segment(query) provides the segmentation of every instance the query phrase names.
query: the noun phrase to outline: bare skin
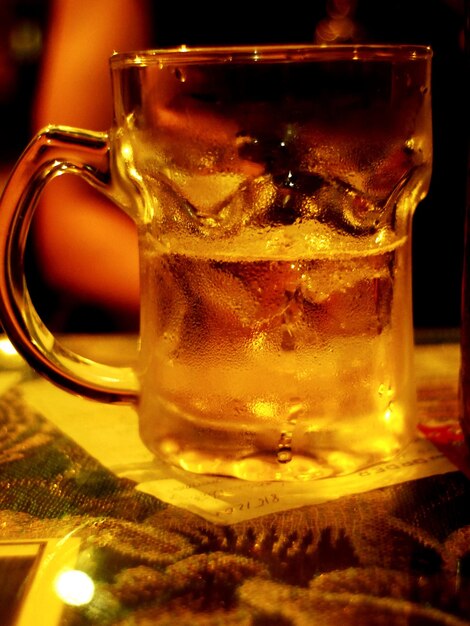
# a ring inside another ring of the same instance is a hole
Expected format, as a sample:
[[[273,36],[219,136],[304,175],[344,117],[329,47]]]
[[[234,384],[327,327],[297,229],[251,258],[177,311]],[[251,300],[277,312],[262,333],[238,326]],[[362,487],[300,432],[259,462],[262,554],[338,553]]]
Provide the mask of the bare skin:
[[[125,318],[135,316],[139,307],[139,279],[136,229],[132,220],[84,182],[72,176],[62,176],[49,185],[37,213],[35,231],[39,265],[46,281],[52,287],[80,300],[104,307]],[[37,130],[48,124],[68,125],[93,130],[107,130],[112,124],[111,90],[107,58],[115,51],[139,49],[149,46],[148,18],[144,0],[53,0],[51,19],[34,111],[34,124]]]

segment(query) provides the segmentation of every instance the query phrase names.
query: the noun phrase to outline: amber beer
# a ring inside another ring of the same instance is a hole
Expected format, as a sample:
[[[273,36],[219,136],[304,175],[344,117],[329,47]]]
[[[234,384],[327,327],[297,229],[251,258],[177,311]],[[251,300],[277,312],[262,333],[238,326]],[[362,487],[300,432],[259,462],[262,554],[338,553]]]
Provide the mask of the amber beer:
[[[143,336],[149,351],[143,385],[158,387],[159,393],[145,395],[141,405],[141,435],[151,449],[161,450],[188,469],[210,473],[215,470],[266,479],[293,476],[311,478],[342,474],[395,455],[414,434],[414,387],[411,345],[411,307],[409,291],[410,238],[394,238],[377,245],[374,235],[349,242],[332,228],[327,249],[321,251],[321,235],[299,227],[292,236],[296,239],[283,254],[266,253],[266,242],[262,230],[252,239],[240,237],[230,252],[211,251],[211,246],[182,246],[167,252],[154,240],[144,252],[143,287],[147,294],[143,312]]]

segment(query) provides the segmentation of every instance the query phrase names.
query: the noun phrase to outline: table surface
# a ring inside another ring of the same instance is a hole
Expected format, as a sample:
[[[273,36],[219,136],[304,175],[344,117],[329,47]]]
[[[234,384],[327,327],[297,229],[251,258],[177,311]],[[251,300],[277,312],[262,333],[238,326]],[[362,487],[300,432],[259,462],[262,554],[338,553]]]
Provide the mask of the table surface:
[[[466,475],[466,451],[458,430],[457,388],[459,359],[457,342],[416,345],[416,364],[420,421],[440,436],[431,445],[437,473],[423,474],[421,457],[408,464],[405,480],[313,504],[309,503],[218,524],[182,506],[177,506],[136,488],[136,481],[113,472],[48,417],[48,411],[32,406],[24,390],[35,374],[17,363],[2,368],[0,407],[0,620],[1,626],[51,625],[187,625],[264,626],[342,625],[470,625],[470,483]],[[95,357],[131,354],[135,339],[127,337],[69,337],[70,345]],[[72,408],[80,413],[80,400]]]

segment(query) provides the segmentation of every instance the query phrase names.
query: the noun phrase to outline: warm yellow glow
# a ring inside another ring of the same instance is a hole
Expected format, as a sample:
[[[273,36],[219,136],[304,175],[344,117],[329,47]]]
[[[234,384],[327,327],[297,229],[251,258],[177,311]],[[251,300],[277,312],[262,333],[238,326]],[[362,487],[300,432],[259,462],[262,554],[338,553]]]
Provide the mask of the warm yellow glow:
[[[253,350],[254,351],[260,351],[264,349],[265,349],[266,341],[266,332],[261,332],[256,334],[256,336],[252,339],[251,346]]]
[[[124,159],[127,160],[131,158],[132,156],[132,151],[131,147],[127,144],[124,144],[121,149],[121,153]]]
[[[405,429],[405,416],[403,411],[398,410],[393,401],[389,401],[388,406],[384,410],[382,418],[388,432],[394,433],[399,435],[403,433]],[[390,397],[394,395],[394,390],[389,387],[386,391],[386,395]]]
[[[254,415],[255,413],[258,417],[265,418],[273,418],[276,412],[276,407],[274,403],[268,402],[259,401],[254,403],[252,408]]]
[[[347,474],[356,470],[357,468],[357,459],[350,455],[343,452],[337,451],[335,452],[331,452],[328,456],[328,463],[331,467],[335,467],[340,471],[337,473],[343,473]]]
[[[65,604],[75,606],[80,606],[88,604],[93,599],[95,588],[94,583],[90,577],[83,571],[71,569],[60,573],[55,581],[55,592]]]
[[[0,352],[7,355],[11,356],[16,355],[16,351],[15,349],[9,340],[5,338],[1,338],[3,339],[0,339]]]

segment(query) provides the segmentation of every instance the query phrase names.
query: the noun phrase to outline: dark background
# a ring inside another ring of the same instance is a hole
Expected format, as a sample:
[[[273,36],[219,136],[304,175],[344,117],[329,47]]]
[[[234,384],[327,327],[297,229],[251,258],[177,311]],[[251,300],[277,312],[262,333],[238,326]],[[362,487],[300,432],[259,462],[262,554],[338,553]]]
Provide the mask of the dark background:
[[[467,121],[466,92],[469,86],[464,67],[463,38],[463,0],[310,0],[309,4],[288,0],[282,4],[257,2],[217,3],[195,3],[182,7],[180,3],[150,2],[155,27],[155,46],[210,44],[352,41],[426,44],[433,48],[433,108],[434,162],[430,193],[417,209],[413,224],[413,280],[415,325],[419,328],[458,327],[460,323],[460,290],[463,259],[463,234],[467,153]],[[2,123],[0,146],[0,183],[31,137],[30,112],[48,19],[48,2],[43,0],[0,0],[0,112]]]

